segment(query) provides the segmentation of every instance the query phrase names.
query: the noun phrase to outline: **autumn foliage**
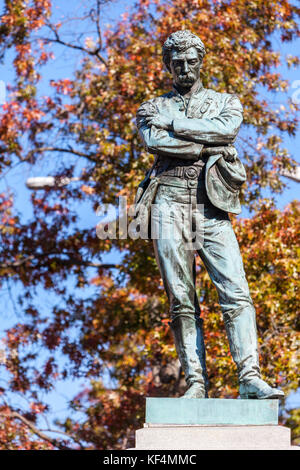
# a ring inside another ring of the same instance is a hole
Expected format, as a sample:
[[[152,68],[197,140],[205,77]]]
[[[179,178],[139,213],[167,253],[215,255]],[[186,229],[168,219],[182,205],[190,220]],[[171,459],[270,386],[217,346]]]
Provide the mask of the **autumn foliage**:
[[[295,161],[284,146],[284,136],[295,136],[297,128],[296,105],[286,97],[287,105],[276,108],[270,97],[273,92],[286,92],[289,84],[279,72],[279,65],[299,65],[298,57],[282,57],[275,44],[292,42],[299,33],[296,21],[300,11],[288,0],[227,0],[138,0],[119,23],[105,29],[102,25],[102,10],[108,1],[95,0],[83,15],[93,33],[83,40],[78,33],[70,41],[64,34],[65,22],[56,21],[50,0],[6,0],[0,27],[0,56],[3,62],[12,55],[15,77],[0,115],[0,171],[4,177],[17,166],[35,172],[42,162],[57,178],[57,186],[32,192],[31,216],[24,218],[16,202],[16,188],[7,188],[0,193],[0,287],[13,290],[23,317],[6,332],[0,352],[4,379],[0,384],[0,448],[5,449],[123,449],[133,445],[134,430],[143,425],[145,396],[179,396],[185,388],[168,324],[168,306],[150,243],[132,239],[99,240],[95,227],[82,227],[78,206],[94,209],[105,203],[117,204],[118,195],[126,196],[131,204],[138,184],[154,158],[144,151],[135,124],[135,113],[141,102],[170,90],[171,78],[162,67],[161,46],[169,34],[178,29],[190,29],[201,37],[208,51],[203,64],[202,79],[205,87],[238,94],[244,106],[244,123],[236,147],[247,169],[248,181],[242,196],[244,204],[253,211],[248,218],[232,219],[239,240],[251,291],[256,308],[262,372],[271,385],[278,386],[288,395],[298,387],[296,357],[299,322],[297,315],[297,238],[299,231],[299,206],[294,202],[281,212],[266,196],[265,189],[273,193],[284,191],[284,184],[279,172],[292,169]],[[197,284],[204,324],[211,397],[237,397],[237,378],[226,340],[216,293],[205,270],[199,262]],[[70,416],[55,425],[63,434],[55,435],[40,429],[41,418],[50,412],[42,397],[56,387],[56,382],[74,377],[85,379],[86,387],[70,400]],[[46,93],[43,73],[54,59],[54,52],[58,47],[81,57],[71,77],[59,78],[53,66]],[[299,414],[283,412],[281,419],[295,430],[294,442],[299,442]],[[109,265],[104,259],[113,249],[118,252],[120,261]],[[59,186],[59,177],[80,177],[80,182]],[[71,409],[79,413],[80,420],[72,418]]]

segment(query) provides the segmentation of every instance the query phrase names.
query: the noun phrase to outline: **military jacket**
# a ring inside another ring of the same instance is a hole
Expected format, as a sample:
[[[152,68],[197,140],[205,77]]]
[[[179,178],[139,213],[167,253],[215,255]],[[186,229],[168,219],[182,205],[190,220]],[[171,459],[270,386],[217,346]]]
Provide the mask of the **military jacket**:
[[[237,96],[233,94],[221,93],[203,87],[200,82],[198,90],[193,93],[188,101],[175,89],[163,95],[143,103],[137,111],[137,125],[145,147],[150,153],[158,155],[160,159],[188,161],[192,163],[200,159],[203,148],[208,148],[216,146],[226,146],[234,143],[243,119],[243,108]],[[217,206],[223,200],[222,209],[234,213],[239,213],[238,190],[234,185],[230,189],[230,181],[226,183],[218,171],[213,167],[220,162],[221,154],[218,158],[214,157],[206,166],[209,171],[206,175],[206,188],[210,201]],[[172,124],[172,130],[165,130],[148,125],[145,118],[158,114],[170,115],[173,119]],[[229,164],[222,159],[222,164],[219,168],[224,169],[224,165],[229,168],[228,174],[234,175],[235,167]],[[238,161],[239,178],[241,170],[241,162]]]
[[[243,111],[241,103],[236,95],[221,93],[200,86],[198,90],[191,97],[186,105],[184,97],[179,94],[176,89],[159,97],[150,100],[142,104],[137,113],[137,124],[145,146],[150,153],[185,159],[198,159],[204,146],[232,144],[235,139],[243,119]],[[173,118],[173,132],[146,125],[144,118],[157,113],[170,114]]]

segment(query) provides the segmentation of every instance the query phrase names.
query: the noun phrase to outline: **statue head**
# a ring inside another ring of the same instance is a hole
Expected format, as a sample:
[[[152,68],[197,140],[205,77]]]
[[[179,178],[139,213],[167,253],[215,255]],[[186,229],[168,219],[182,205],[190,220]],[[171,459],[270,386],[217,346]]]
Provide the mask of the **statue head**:
[[[181,88],[190,89],[200,76],[200,71],[205,53],[206,53],[204,45],[200,38],[188,30],[180,30],[173,33],[168,37],[163,46],[163,60],[168,70],[172,73],[174,84]]]

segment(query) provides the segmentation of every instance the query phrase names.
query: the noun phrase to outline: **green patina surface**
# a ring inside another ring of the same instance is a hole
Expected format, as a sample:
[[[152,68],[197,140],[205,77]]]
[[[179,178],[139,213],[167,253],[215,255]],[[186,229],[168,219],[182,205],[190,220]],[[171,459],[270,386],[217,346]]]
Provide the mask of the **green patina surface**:
[[[146,423],[157,424],[178,424],[227,425],[278,425],[278,400],[274,399],[270,400],[215,399],[196,399],[174,398],[146,398]]]
[[[136,197],[135,222],[143,238],[147,238],[150,231],[154,246],[154,252],[170,305],[171,327],[177,352],[188,388],[184,396],[188,399],[202,399],[208,395],[208,376],[206,368],[204,336],[200,316],[201,311],[196,288],[196,271],[195,252],[199,255],[217,291],[232,357],[237,367],[239,383],[239,394],[242,399],[267,399],[282,398],[285,393],[268,385],[261,377],[259,362],[255,309],[251,298],[238,243],[228,213],[239,214],[241,210],[239,199],[239,190],[246,178],[246,172],[233,145],[243,120],[243,107],[238,97],[232,93],[217,92],[204,87],[200,75],[205,49],[201,39],[187,29],[172,32],[163,45],[163,60],[173,79],[173,90],[161,96],[157,96],[141,104],[137,112],[137,126],[146,151],[156,155],[155,164],[140,185]],[[199,419],[210,424],[211,420],[222,419],[221,423],[256,423],[274,422],[274,415],[269,414],[275,405],[229,402],[221,402],[213,400],[202,405],[172,401],[178,410],[166,402],[162,411],[151,411],[155,419],[171,419],[175,416],[183,422],[187,419],[192,423]],[[155,168],[155,178],[149,178]]]

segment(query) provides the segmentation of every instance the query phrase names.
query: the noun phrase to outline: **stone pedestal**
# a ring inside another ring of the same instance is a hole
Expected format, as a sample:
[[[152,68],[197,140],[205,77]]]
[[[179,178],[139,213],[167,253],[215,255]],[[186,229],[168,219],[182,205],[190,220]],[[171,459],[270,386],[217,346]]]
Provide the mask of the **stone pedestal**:
[[[143,429],[136,430],[136,449],[155,450],[253,450],[299,449],[290,446],[290,429],[278,425],[278,400],[187,399],[179,398],[146,398],[146,422]]]

